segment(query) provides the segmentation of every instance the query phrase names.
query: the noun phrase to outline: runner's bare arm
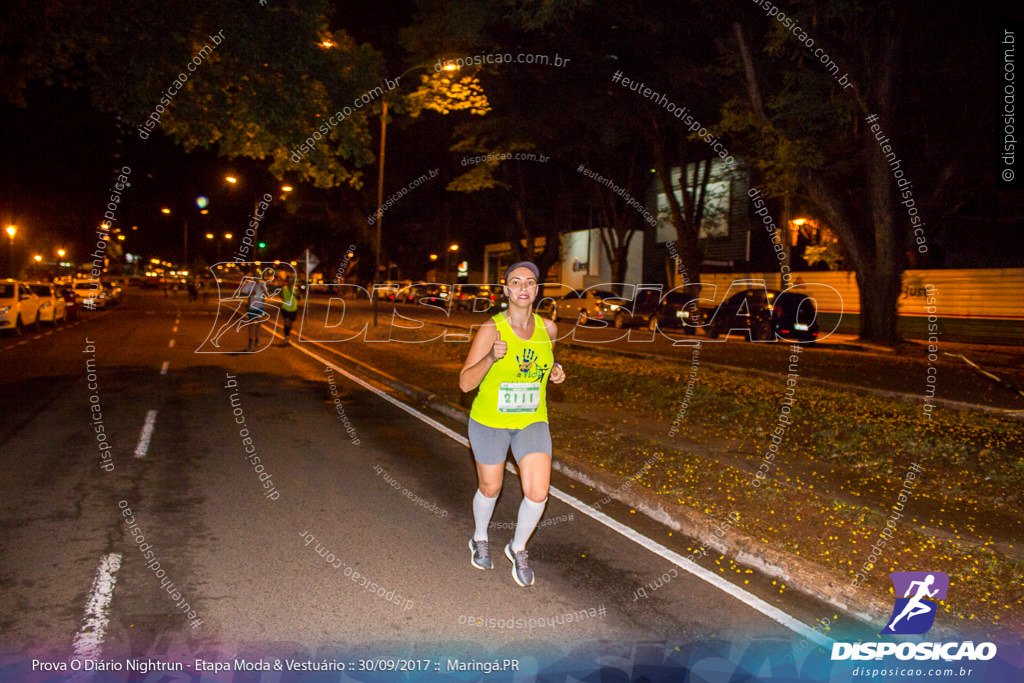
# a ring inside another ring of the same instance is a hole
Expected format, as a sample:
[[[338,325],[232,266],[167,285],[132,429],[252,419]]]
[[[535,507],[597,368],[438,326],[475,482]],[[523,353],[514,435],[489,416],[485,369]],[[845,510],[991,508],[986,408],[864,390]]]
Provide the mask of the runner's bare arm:
[[[464,366],[460,373],[459,382],[460,389],[464,392],[468,392],[476,388],[483,379],[493,363],[504,354],[504,349],[500,349],[500,356],[496,355],[499,351],[496,347],[496,342],[500,341],[498,332],[493,320],[488,320],[478,331],[473,341]],[[505,346],[504,342],[497,346]]]
[[[555,342],[557,335],[557,325],[552,319],[543,318],[546,331],[551,342],[552,351],[554,350]]]
[[[556,363],[549,374],[549,380],[556,384],[560,384],[564,381],[566,376],[564,370],[560,364]],[[557,337],[557,324],[553,321],[549,319],[543,319],[548,336],[551,341],[552,353],[554,349],[555,341]]]

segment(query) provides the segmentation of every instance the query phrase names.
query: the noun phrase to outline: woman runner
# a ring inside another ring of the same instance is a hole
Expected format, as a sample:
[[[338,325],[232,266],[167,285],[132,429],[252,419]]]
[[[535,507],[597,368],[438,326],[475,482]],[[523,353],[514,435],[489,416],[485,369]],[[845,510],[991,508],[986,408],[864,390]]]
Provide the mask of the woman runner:
[[[464,393],[480,387],[471,409],[468,432],[478,474],[478,487],[473,500],[475,531],[469,542],[472,566],[484,570],[494,568],[489,554],[488,525],[503,483],[504,465],[510,445],[519,468],[524,497],[520,506],[514,538],[503,549],[512,564],[512,578],[521,587],[534,585],[534,573],[529,565],[526,544],[545,510],[550,480],[552,451],[546,404],[546,384],[548,379],[557,384],[565,380],[563,368],[553,360],[553,341],[557,334],[556,324],[533,313],[532,306],[537,296],[539,269],[532,262],[518,262],[506,269],[504,291],[509,303],[507,309],[487,321],[476,334],[460,376],[460,387]]]

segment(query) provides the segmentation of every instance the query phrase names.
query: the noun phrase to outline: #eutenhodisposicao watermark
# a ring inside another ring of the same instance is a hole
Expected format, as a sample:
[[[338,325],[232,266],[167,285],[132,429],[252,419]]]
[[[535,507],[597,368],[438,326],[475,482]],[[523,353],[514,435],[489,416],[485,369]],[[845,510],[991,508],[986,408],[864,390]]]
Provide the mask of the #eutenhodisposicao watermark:
[[[612,180],[586,167],[584,164],[580,163],[577,168],[577,172],[588,177],[592,178],[612,191],[625,200],[629,206],[637,210],[652,227],[658,227],[657,219],[650,212],[644,204],[636,199],[628,192],[626,188],[618,185]]]
[[[734,166],[735,160],[726,147],[722,144],[720,137],[712,134],[693,114],[688,107],[680,106],[669,100],[666,94],[655,91],[642,82],[638,82],[625,76],[622,71],[618,70],[613,75],[611,80],[622,87],[637,93],[655,103],[676,118],[686,126],[688,131],[695,134],[709,146],[723,161],[730,168]]]
[[[160,580],[161,586],[175,603],[176,607],[191,621],[193,629],[201,625],[202,621],[180,591],[167,575],[166,570],[162,568],[151,543],[146,542],[144,533],[138,522],[135,514],[126,500],[122,499],[118,503],[127,531],[133,536],[132,540],[136,543],[146,565],[146,568],[153,572],[155,577]]]
[[[747,484],[756,488],[761,486],[762,481],[772,469],[775,459],[788,428],[792,423],[791,411],[796,402],[796,393],[799,377],[799,368],[800,354],[803,350],[799,344],[791,344],[790,349],[791,353],[787,370],[786,383],[786,388],[782,397],[774,428],[771,433],[770,440],[757,471]]]
[[[871,553],[863,564],[856,572],[849,586],[845,589],[848,594],[852,596],[867,578],[874,567],[879,561],[886,546],[892,539],[897,529],[897,521],[903,517],[905,506],[918,483],[919,475],[924,470],[918,463],[914,462],[909,467],[903,481],[903,485],[900,492],[897,496],[897,502],[891,507],[890,514],[871,549]]]
[[[529,617],[522,617],[510,616],[506,618],[487,617],[468,615],[460,615],[457,619],[459,625],[506,630],[517,629],[532,630],[536,628],[550,628],[583,622],[592,619],[606,617],[606,607],[602,605],[551,616]]]
[[[698,340],[692,346],[692,353],[690,370],[687,379],[687,385],[677,413],[668,431],[668,437],[674,437],[677,432],[684,421],[694,394],[700,363],[701,342]]]

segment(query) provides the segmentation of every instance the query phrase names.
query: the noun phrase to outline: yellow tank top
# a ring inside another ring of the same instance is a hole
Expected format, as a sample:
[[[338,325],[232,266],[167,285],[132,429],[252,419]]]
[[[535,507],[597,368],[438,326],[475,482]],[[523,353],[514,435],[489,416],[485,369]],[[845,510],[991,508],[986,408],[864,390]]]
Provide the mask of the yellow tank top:
[[[547,382],[553,363],[552,345],[541,317],[534,313],[534,331],[529,340],[523,340],[514,333],[503,311],[493,317],[502,340],[507,342],[507,353],[491,366],[481,383],[471,409],[470,418],[481,424],[495,428],[522,429],[536,422],[547,422],[546,391]]]

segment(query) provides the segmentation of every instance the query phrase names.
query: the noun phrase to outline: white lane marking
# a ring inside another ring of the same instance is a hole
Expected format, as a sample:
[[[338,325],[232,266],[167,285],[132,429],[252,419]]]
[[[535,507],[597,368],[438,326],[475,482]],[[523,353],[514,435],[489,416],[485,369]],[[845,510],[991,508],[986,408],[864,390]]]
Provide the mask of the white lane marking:
[[[178,331],[178,327],[176,324],[172,329],[172,333],[176,333]]]
[[[141,458],[146,455],[150,442],[155,423],[156,417],[159,411],[151,410],[147,412],[144,425],[141,430],[138,442],[134,454],[136,458]]]
[[[304,348],[300,343],[292,347],[328,365],[361,386],[371,391],[401,409],[416,417],[422,421],[466,447],[470,447],[468,439],[426,415],[374,387],[367,382],[308,350]]]
[[[174,322],[176,326],[180,321],[180,318],[176,318]]]
[[[690,560],[601,512],[592,508],[574,497],[554,487],[550,487],[551,492],[559,499],[671,563],[718,588],[793,631],[823,647],[829,647],[833,641],[783,611]],[[508,469],[514,471],[509,462]]]
[[[173,339],[171,339],[169,343],[168,348],[173,348],[175,344],[175,340]]]
[[[100,659],[105,632],[109,621],[108,610],[116,583],[122,557],[120,553],[111,553],[102,557],[85,607],[83,624],[73,640],[73,658],[98,661]]]
[[[798,634],[823,647],[830,647],[833,641],[776,607],[747,591],[731,583],[653,540],[551,485],[548,493],[662,558],[712,585]],[[417,418],[466,447],[471,447],[468,439],[412,407],[407,405],[309,350],[302,343],[291,346],[327,365],[365,388]],[[509,462],[505,468],[517,475],[514,467]]]
[[[161,367],[160,371],[160,375],[166,375],[167,372],[169,367],[169,361],[164,361]]]

